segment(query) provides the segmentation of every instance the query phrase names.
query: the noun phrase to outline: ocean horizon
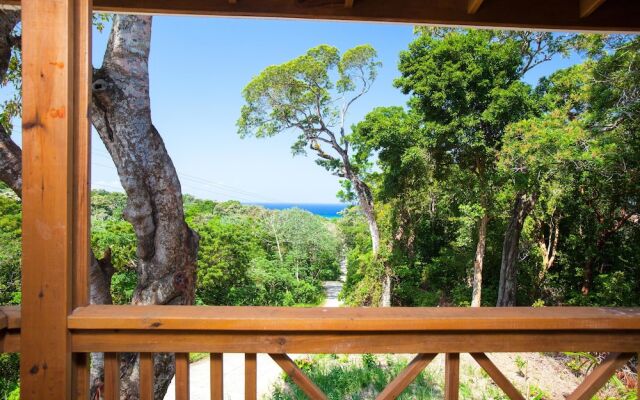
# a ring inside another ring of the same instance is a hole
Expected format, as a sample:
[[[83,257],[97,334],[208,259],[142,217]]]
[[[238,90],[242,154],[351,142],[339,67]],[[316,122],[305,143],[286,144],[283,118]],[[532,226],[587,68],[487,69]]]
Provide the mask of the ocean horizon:
[[[336,204],[326,203],[249,203],[247,204],[261,206],[268,209],[278,210],[282,210],[294,208],[297,208],[305,210],[317,215],[327,218],[340,218],[341,216],[339,213],[349,206],[347,204],[335,203]]]

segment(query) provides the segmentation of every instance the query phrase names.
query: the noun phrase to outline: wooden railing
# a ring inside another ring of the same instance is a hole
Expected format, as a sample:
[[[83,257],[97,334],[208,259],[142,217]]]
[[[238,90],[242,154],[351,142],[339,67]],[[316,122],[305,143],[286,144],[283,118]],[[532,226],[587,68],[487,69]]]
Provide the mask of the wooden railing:
[[[76,353],[105,352],[105,374],[104,399],[117,399],[119,391],[119,352],[140,353],[140,399],[153,398],[153,353],[176,353],[176,399],[189,399],[189,352],[211,352],[211,399],[222,399],[223,353],[245,353],[245,399],[256,399],[257,353],[268,353],[273,359],[311,399],[325,399],[326,395],[288,358],[287,353],[418,353],[407,367],[378,395],[378,399],[393,399],[400,395],[439,353],[445,353],[445,399],[457,399],[459,390],[459,353],[469,353],[511,400],[525,398],[502,373],[485,353],[490,352],[550,352],[573,351],[611,352],[586,378],[567,399],[589,399],[604,385],[614,372],[630,360],[640,349],[640,309],[602,308],[282,308],[261,307],[131,306],[91,306],[78,308],[68,317],[72,351]],[[0,308],[0,351],[15,352],[20,350],[20,315],[17,307]]]

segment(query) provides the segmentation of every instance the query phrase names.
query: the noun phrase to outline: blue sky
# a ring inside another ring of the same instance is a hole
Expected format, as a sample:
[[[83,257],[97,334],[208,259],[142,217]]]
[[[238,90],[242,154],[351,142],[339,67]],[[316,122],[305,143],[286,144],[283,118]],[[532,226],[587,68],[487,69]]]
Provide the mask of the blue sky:
[[[391,85],[397,74],[398,53],[407,47],[413,37],[413,27],[409,25],[272,20],[180,17],[154,17],[150,67],[152,116],[179,173],[184,192],[203,198],[218,200],[234,199],[251,202],[337,203],[335,195],[339,188],[338,180],[314,163],[312,155],[293,157],[289,148],[296,135],[287,132],[270,139],[239,139],[235,125],[242,103],[241,91],[246,84],[266,66],[281,63],[302,54],[311,47],[328,43],[343,51],[360,44],[370,44],[377,49],[383,67],[373,89],[353,107],[349,116],[349,123],[357,122],[376,106],[405,105],[407,98]],[[111,190],[121,190],[115,168],[98,136],[93,134],[93,187]],[[540,76],[578,61],[574,58],[555,60],[535,69],[526,79],[534,84]],[[100,66],[109,31],[108,26],[103,33],[94,33],[94,66]]]

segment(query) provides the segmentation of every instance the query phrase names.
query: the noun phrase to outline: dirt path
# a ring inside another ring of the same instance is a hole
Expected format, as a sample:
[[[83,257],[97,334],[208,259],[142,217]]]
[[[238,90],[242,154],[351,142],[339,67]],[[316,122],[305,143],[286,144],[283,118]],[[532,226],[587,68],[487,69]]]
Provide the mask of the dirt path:
[[[224,367],[223,374],[224,400],[244,399],[244,354],[224,354],[223,363]],[[195,400],[210,400],[210,391],[209,384],[210,380],[209,357],[190,364],[190,399]],[[257,379],[258,398],[261,399],[265,395],[269,394],[274,383],[278,382],[283,373],[280,368],[267,354],[258,354],[257,359],[258,370]],[[327,307],[340,307],[343,303],[338,298],[346,276],[346,256],[341,260],[341,275],[339,281],[328,281],[323,284],[326,294],[326,299],[322,306]],[[164,400],[175,400],[175,379],[170,385]],[[293,354],[291,358],[298,358]]]

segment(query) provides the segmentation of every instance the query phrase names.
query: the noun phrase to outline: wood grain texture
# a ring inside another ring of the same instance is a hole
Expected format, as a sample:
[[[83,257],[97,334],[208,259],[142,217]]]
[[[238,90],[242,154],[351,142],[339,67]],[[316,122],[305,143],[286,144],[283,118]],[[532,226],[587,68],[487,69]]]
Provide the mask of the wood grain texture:
[[[493,362],[489,358],[485,353],[471,353],[471,355],[476,361],[487,373],[493,380],[511,400],[525,400],[524,396],[519,392],[511,382],[507,379]]]
[[[129,14],[213,15],[218,16],[317,19],[357,21],[377,21],[419,24],[432,24],[462,26],[525,28],[617,32],[640,32],[640,3],[636,0],[611,0],[588,18],[581,18],[576,1],[537,0],[533,6],[531,0],[492,0],[484,2],[481,12],[468,14],[468,0],[429,1],[421,0],[359,0],[353,8],[344,7],[344,0],[313,1],[309,0],[242,0],[233,5],[227,0],[94,0],[94,8],[101,12],[115,12]],[[20,0],[2,0],[0,3],[10,6],[20,5]]]
[[[72,226],[73,186],[73,138],[79,111],[74,102],[75,43],[74,39],[76,16],[82,7],[80,3],[73,0],[32,0],[22,4],[23,108],[23,132],[22,261],[21,381],[21,398],[26,400],[45,399],[70,399],[72,376],[70,344],[66,321],[72,305],[72,262],[73,230]]]
[[[531,352],[564,351],[625,352],[636,351],[640,338],[640,332],[604,332],[600,333],[568,332],[546,333],[527,331],[516,333],[490,332],[472,334],[465,332],[382,333],[378,332],[363,333],[343,332],[229,332],[223,333],[211,331],[192,332],[184,331],[151,331],[143,332],[121,331],[83,331],[72,333],[72,347],[75,352],[112,351],[125,352],[148,351],[152,352],[267,353],[291,353],[295,354],[314,353],[340,353],[351,354],[374,353],[427,353],[450,352],[466,353],[475,352]]]
[[[173,306],[92,306],[77,308],[69,318],[68,324],[71,329],[94,329],[170,330],[263,331],[267,330],[288,331],[430,331],[446,330],[485,331],[558,330],[619,330],[640,329],[640,308],[546,307],[542,308],[512,307],[484,307],[479,309],[463,308],[309,308],[255,307]]]
[[[376,400],[389,400],[396,399],[415,379],[427,366],[436,356],[438,354],[432,353],[434,354],[418,354],[400,374],[390,382],[380,394],[376,398]]]
[[[104,400],[120,400],[120,355],[117,353],[105,353],[104,358]]]
[[[580,16],[581,18],[585,18],[587,17],[597,10],[606,0],[580,0]]]
[[[310,380],[287,354],[269,354],[270,356],[283,370],[306,395],[310,400],[326,400],[327,398],[325,394]]]
[[[245,400],[257,400],[257,358],[255,353],[246,353],[245,356]]]
[[[175,356],[175,400],[189,400],[190,396],[190,391],[189,387],[190,383],[189,358],[189,353],[176,353]]]
[[[90,230],[90,148],[91,126],[88,118],[91,98],[90,86],[92,77],[91,51],[92,11],[92,2],[84,0],[75,0],[77,11],[74,15],[74,42],[75,46],[73,67],[74,103],[78,113],[74,119],[73,154],[73,213],[72,217],[73,241],[72,284],[72,300],[73,308],[89,305]],[[72,358],[72,386],[74,400],[86,400],[90,389],[90,375],[89,358],[87,353],[73,353]]]
[[[470,14],[475,14],[481,6],[483,4],[484,0],[468,0],[467,11]]]
[[[593,370],[575,390],[572,394],[565,398],[567,400],[590,400],[618,369],[625,365],[634,355],[634,353],[611,353],[600,365]]]
[[[460,371],[460,355],[457,353],[447,353],[445,356],[445,389],[444,400],[458,400],[459,396],[459,387],[460,381],[459,377]]]
[[[139,364],[139,396],[140,400],[154,400],[154,377],[153,354],[149,352],[140,353]]]
[[[210,356],[210,380],[211,400],[223,400],[224,387],[223,386],[223,353],[211,353]]]

